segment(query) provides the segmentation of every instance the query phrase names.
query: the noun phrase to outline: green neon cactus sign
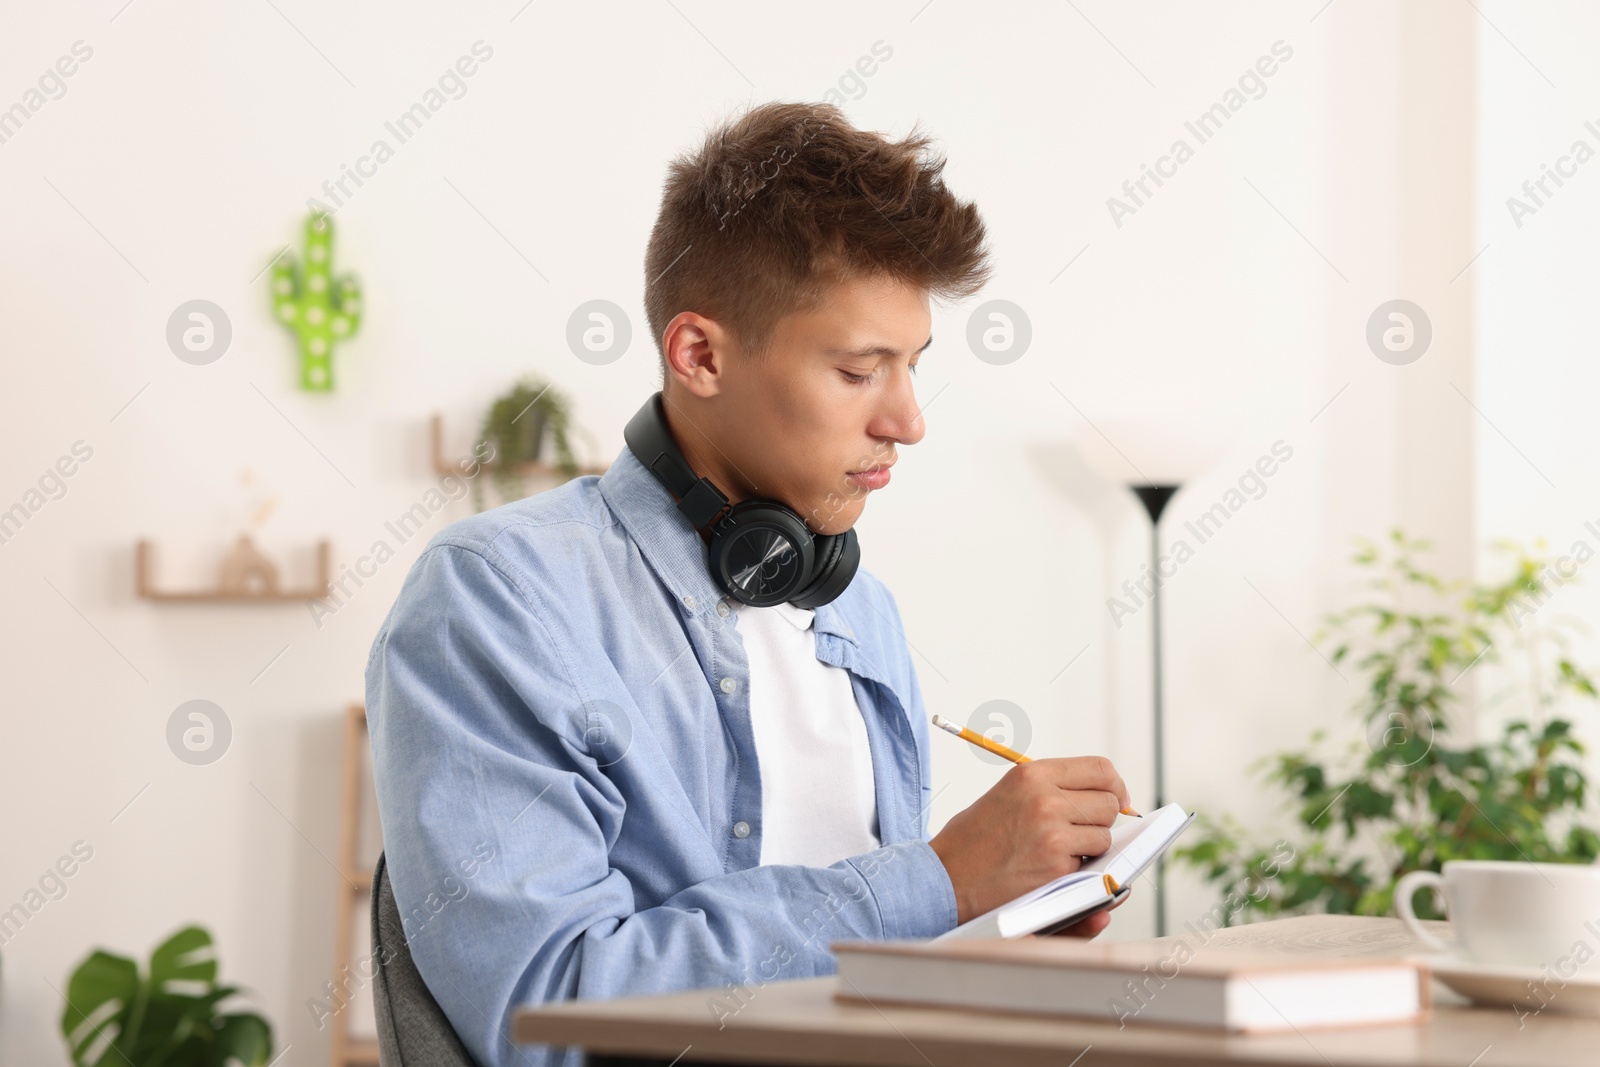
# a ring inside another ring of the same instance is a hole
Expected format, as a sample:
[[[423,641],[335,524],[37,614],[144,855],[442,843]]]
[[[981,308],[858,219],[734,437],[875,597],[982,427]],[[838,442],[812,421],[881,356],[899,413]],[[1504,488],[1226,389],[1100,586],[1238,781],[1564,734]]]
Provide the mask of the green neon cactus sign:
[[[313,212],[304,227],[304,262],[303,267],[290,252],[280,256],[272,268],[272,294],[275,317],[295,334],[300,350],[300,388],[310,391],[331,391],[333,387],[333,346],[356,335],[361,321],[361,286],[354,273],[335,279],[332,270],[333,224],[328,215]]]

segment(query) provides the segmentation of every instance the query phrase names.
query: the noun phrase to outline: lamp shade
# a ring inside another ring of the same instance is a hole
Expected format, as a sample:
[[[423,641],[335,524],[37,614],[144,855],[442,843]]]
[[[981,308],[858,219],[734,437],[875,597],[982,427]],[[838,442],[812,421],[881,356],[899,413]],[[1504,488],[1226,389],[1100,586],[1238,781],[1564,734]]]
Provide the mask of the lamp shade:
[[[1217,417],[1203,418],[1189,412],[1153,412],[1139,415],[1095,417],[1081,421],[1074,431],[1073,441],[1088,467],[1108,481],[1125,485],[1183,485],[1210,467],[1225,450],[1230,431]]]

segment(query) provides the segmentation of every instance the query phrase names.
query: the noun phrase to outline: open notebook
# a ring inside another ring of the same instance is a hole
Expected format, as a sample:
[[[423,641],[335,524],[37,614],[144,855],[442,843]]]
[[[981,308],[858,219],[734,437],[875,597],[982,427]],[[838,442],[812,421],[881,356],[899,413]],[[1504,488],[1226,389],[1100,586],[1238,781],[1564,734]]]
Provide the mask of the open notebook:
[[[1113,828],[1111,848],[1073,872],[959,926],[933,940],[977,938],[1015,938],[1068,925],[1125,897],[1135,879],[1158,858],[1195,817],[1177,804],[1168,804],[1139,818],[1130,818]]]

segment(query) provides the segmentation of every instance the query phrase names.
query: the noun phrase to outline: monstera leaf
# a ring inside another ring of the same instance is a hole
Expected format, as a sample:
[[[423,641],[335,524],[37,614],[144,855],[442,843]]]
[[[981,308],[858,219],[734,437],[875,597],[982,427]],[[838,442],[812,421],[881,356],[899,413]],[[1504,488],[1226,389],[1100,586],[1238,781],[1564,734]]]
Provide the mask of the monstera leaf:
[[[74,1063],[82,1067],[219,1067],[235,1061],[251,1067],[266,1065],[272,1050],[271,1025],[254,1013],[219,1014],[217,1005],[238,993],[237,987],[216,984],[218,964],[210,934],[193,925],[178,931],[152,951],[147,976],[141,976],[134,960],[96,950],[71,974],[60,1025]]]

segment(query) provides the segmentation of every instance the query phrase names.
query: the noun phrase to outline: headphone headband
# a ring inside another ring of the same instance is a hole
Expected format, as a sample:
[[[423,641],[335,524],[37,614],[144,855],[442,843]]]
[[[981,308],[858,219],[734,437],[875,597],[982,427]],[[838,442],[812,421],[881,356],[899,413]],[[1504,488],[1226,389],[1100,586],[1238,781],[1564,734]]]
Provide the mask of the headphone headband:
[[[624,430],[625,441],[640,460],[677,500],[677,505],[697,530],[705,528],[728,506],[728,499],[709,479],[697,477],[687,463],[667,429],[662,394],[658,392],[634,415]]]

